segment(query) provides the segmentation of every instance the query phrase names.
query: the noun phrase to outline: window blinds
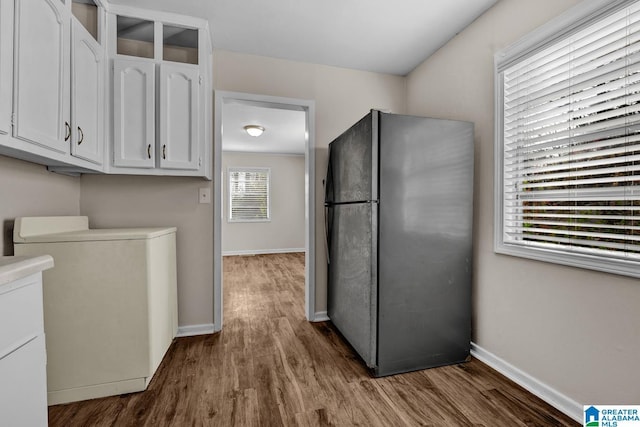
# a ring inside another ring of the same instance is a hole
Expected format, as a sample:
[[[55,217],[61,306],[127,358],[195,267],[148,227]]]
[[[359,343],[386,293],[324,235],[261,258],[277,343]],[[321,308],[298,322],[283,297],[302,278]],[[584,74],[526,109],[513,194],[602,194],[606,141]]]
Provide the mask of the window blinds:
[[[608,16],[508,67],[503,70],[503,238],[505,243],[524,246],[566,251],[591,255],[638,260],[640,255],[640,5],[639,2]]]
[[[262,221],[269,220],[270,216],[269,207],[269,169],[249,169],[229,168],[229,192],[230,212],[229,219],[232,221]]]

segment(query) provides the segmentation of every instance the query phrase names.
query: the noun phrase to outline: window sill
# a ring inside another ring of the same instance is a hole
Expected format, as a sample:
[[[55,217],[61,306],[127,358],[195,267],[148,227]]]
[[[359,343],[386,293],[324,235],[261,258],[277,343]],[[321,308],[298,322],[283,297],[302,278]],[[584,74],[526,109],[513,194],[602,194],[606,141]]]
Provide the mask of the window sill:
[[[593,270],[614,274],[638,278],[640,278],[640,261],[606,258],[577,253],[569,253],[565,251],[537,248],[530,248],[501,242],[497,242],[494,248],[494,252],[500,254],[513,256],[568,266]]]
[[[257,219],[253,220],[249,219],[228,219],[227,222],[230,223],[264,223],[271,222],[271,220],[269,219]]]

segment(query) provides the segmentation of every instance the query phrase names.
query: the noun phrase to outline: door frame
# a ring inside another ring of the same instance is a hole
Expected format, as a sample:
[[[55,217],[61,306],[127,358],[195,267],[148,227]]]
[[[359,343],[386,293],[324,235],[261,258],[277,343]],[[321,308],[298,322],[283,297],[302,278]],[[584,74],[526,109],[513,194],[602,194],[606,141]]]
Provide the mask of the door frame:
[[[223,193],[222,148],[222,117],[225,104],[236,103],[272,108],[289,110],[304,111],[306,116],[305,145],[305,313],[307,321],[315,321],[315,166],[315,101],[238,92],[222,91],[215,91],[214,121],[215,125],[213,161],[214,199],[213,253],[214,257],[213,267],[214,281],[213,304],[214,332],[222,330],[223,322],[223,309],[222,236],[222,211],[224,204],[222,198]]]

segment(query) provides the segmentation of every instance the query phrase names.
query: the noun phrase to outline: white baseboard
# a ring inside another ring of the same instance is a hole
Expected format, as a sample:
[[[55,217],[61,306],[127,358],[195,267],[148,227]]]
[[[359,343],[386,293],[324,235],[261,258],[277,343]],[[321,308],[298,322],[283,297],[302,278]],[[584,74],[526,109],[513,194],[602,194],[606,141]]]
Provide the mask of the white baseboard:
[[[229,251],[223,251],[222,255],[225,256],[250,255],[275,254],[280,253],[294,253],[305,252],[305,248],[282,248],[280,249],[269,249],[251,250]]]
[[[330,319],[328,316],[327,311],[322,311],[320,312],[315,312],[314,315],[314,320],[313,318],[312,322],[318,322],[329,321]]]
[[[581,424],[583,420],[583,405],[575,401],[554,389],[490,352],[472,342],[471,345],[471,355],[502,374],[546,402],[575,420]]]
[[[184,337],[209,334],[215,333],[216,329],[214,324],[201,324],[199,325],[193,325],[179,326],[178,331],[176,337]]]
[[[47,406],[63,404],[85,400],[105,397],[143,391],[147,388],[147,378],[143,377],[104,383],[76,387],[68,389],[48,391],[47,396]]]

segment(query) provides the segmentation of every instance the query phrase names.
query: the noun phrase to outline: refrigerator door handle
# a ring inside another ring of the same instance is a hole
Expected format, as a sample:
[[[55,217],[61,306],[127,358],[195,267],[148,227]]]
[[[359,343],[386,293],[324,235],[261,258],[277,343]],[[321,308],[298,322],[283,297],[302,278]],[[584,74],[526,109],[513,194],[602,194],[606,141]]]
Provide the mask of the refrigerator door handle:
[[[330,264],[330,253],[329,249],[330,245],[330,234],[329,236],[330,231],[329,220],[328,216],[329,206],[325,204],[324,213],[324,224],[325,244],[326,254],[327,264]]]
[[[336,202],[336,198],[334,182],[333,171],[333,162],[331,153],[332,147],[330,143],[328,150],[328,161],[327,165],[326,178],[323,182],[324,189],[325,195],[325,202],[334,203]]]

